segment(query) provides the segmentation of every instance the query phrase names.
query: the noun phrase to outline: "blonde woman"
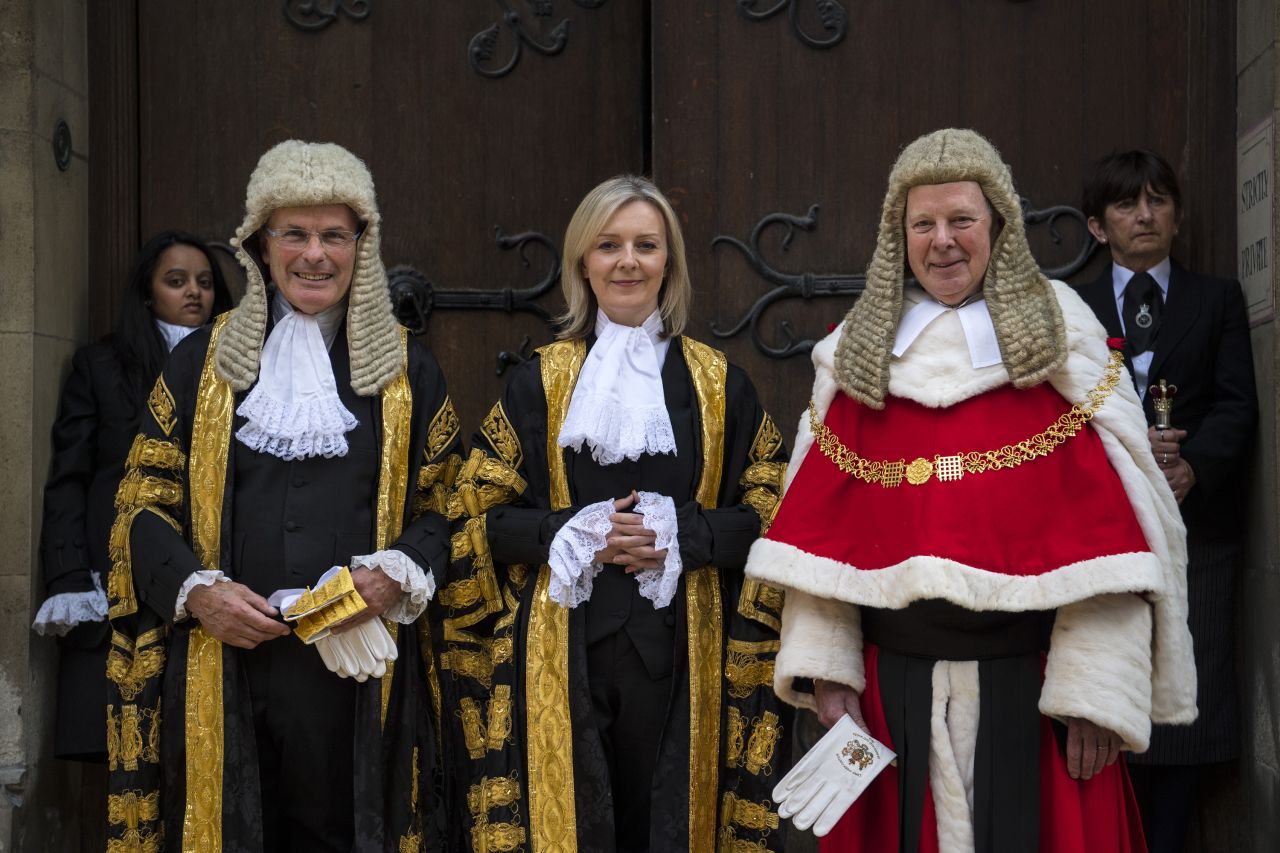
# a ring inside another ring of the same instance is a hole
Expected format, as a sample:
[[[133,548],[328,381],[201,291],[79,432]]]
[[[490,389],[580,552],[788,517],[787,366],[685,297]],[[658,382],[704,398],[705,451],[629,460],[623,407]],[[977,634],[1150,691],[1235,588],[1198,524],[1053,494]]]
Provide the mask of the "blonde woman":
[[[783,476],[784,444],[746,376],[719,352],[686,336],[691,288],[679,224],[665,196],[643,177],[619,176],[597,186],[581,202],[565,233],[562,284],[567,306],[559,339],[519,367],[475,436],[450,509],[455,522],[454,564],[440,600],[446,609],[437,644],[449,735],[456,792],[470,792],[458,841],[480,848],[498,838],[523,841],[529,850],[715,850],[717,837],[782,849],[782,836],[767,796],[785,764],[784,716],[770,686],[781,600],[774,589],[743,581],[742,568],[750,545],[771,519]]]

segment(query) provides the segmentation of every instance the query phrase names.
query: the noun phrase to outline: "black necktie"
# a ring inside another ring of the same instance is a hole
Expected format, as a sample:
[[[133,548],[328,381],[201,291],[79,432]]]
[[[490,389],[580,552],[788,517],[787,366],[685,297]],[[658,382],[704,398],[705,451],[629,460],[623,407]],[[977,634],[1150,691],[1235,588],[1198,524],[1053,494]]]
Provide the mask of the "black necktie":
[[[1163,302],[1161,292],[1154,278],[1148,272],[1139,272],[1132,276],[1125,288],[1123,304],[1123,315],[1127,348],[1131,357],[1152,349],[1159,330]]]

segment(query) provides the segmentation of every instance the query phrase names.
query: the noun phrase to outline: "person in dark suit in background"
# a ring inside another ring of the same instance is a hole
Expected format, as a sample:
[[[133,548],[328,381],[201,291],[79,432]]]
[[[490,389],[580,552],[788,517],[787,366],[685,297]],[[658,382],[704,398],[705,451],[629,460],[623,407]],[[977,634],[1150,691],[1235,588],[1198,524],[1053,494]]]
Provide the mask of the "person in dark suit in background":
[[[109,644],[106,597],[103,589],[109,569],[108,534],[115,515],[114,498],[144,402],[171,349],[188,334],[233,305],[231,295],[209,248],[197,237],[174,229],[155,234],[137,253],[112,336],[77,350],[60,399],[58,415],[52,430],[52,458],[45,488],[40,552],[46,596],[32,625],[36,633],[61,637],[54,749],[57,758],[106,762],[106,731],[101,712],[107,691],[106,662]]]
[[[1151,151],[1135,150],[1108,155],[1096,163],[1084,186],[1083,207],[1091,234],[1110,249],[1113,262],[1100,278],[1078,290],[1112,336],[1125,338],[1124,352],[1150,424],[1156,422],[1151,387],[1162,380],[1177,387],[1170,420],[1176,428],[1149,429],[1152,450],[1179,504],[1187,528],[1189,617],[1198,676],[1199,718],[1193,726],[1155,726],[1149,751],[1129,759],[1151,852],[1181,851],[1203,765],[1232,760],[1238,753],[1239,730],[1233,661],[1235,580],[1242,558],[1243,474],[1257,419],[1257,400],[1245,302],[1239,282],[1189,272],[1169,257],[1183,207],[1176,175],[1166,160]]]

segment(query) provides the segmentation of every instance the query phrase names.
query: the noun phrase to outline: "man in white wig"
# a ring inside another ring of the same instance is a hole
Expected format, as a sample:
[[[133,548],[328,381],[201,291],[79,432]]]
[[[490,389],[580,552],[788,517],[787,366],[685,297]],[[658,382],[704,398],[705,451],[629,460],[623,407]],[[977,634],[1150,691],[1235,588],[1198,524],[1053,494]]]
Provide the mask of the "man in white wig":
[[[1067,285],[1045,279],[1031,257],[1011,173],[989,142],[970,130],[940,130],[906,147],[892,170],[865,292],[836,331],[814,349],[815,381],[810,409],[802,416],[783,503],[767,536],[752,547],[747,576],[787,588],[774,688],[785,701],[815,710],[828,727],[846,714],[899,755],[824,839],[824,851],[1129,851],[1146,849],[1120,752],[1146,749],[1152,721],[1186,724],[1196,716],[1195,680],[1186,618],[1185,535],[1175,503],[1151,454],[1139,401],[1092,313]],[[794,817],[809,826],[825,799]]]
[[[441,835],[429,635],[423,615],[449,551],[444,498],[461,459],[456,417],[435,359],[394,321],[380,249],[380,219],[371,175],[362,161],[338,145],[286,141],[264,153],[248,184],[245,218],[233,241],[249,282],[242,304],[177,347],[150,395],[116,501],[119,513],[111,538],[110,615],[115,639],[109,669],[114,691],[107,712],[110,753],[110,837],[128,849],[227,850],[410,850]],[[343,622],[328,607],[324,624],[286,623],[269,598],[276,591],[316,587],[336,573],[321,599],[339,602],[355,615]]]

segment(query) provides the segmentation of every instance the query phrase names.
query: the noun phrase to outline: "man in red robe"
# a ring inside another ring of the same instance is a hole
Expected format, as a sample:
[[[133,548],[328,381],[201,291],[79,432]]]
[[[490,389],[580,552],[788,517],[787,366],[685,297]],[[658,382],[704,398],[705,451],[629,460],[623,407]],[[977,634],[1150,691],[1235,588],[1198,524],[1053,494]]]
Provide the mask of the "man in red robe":
[[[1147,441],[1145,420],[1119,353],[1109,350],[1102,328],[1070,287],[1042,276],[1027,246],[1021,206],[1008,168],[988,141],[968,130],[941,130],[909,144],[893,167],[865,292],[837,330],[814,349],[815,383],[809,411],[802,417],[784,499],[769,534],[752,549],[747,575],[787,588],[774,688],[786,701],[815,710],[826,726],[847,714],[898,754],[898,765],[881,774],[824,841],[824,851],[1129,851],[1145,849],[1120,752],[1146,750],[1152,722],[1188,723],[1196,716],[1195,676],[1186,617],[1185,531]]]

